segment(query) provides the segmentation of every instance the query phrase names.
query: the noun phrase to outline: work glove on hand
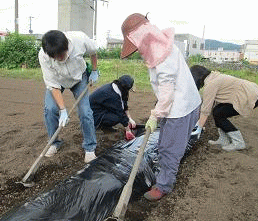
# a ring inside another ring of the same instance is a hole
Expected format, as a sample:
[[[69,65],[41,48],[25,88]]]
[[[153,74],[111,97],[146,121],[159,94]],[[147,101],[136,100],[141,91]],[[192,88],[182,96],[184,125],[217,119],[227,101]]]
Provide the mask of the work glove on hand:
[[[68,114],[66,109],[64,109],[60,110],[59,127],[60,126],[65,127],[67,124],[69,120]]]
[[[91,73],[89,77],[89,83],[92,84],[97,82],[99,77],[99,71],[98,70],[95,70],[91,71]]]
[[[197,139],[199,139],[202,132],[202,127],[200,127],[198,123],[197,123],[193,130],[192,131],[191,136],[196,135],[197,135]]]
[[[129,118],[129,125],[130,129],[132,129],[136,128],[136,124],[134,120],[131,118]]]
[[[157,126],[157,118],[154,114],[154,111],[152,111],[152,113],[145,125],[145,129],[147,129],[149,126],[151,130],[151,134],[152,133],[156,130]]]
[[[127,141],[131,140],[135,138],[135,135],[129,130],[130,131],[126,130],[125,133],[125,137]]]

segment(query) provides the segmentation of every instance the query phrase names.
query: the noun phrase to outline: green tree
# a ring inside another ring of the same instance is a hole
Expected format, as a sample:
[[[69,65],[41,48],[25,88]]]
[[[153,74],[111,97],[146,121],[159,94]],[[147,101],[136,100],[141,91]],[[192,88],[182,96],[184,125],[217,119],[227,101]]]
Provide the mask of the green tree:
[[[195,64],[200,64],[203,60],[204,59],[202,55],[200,54],[195,54],[197,55],[193,55],[189,56],[188,61],[189,65],[191,66]]]
[[[109,49],[99,48],[97,54],[99,59],[120,59],[121,49],[120,47],[115,47],[117,48]],[[129,60],[134,59],[141,59],[140,53],[136,52],[134,53],[128,57]]]
[[[35,38],[31,36],[25,36],[14,33],[7,36],[4,41],[0,42],[0,68],[6,68],[8,69],[19,68],[23,65],[24,65],[29,68],[34,68],[39,67],[38,54],[40,47],[37,43]]]

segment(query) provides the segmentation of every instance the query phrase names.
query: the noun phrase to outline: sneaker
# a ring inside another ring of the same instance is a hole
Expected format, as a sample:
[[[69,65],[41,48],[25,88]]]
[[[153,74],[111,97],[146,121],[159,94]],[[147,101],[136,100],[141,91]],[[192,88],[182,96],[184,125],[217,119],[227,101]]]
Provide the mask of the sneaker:
[[[164,196],[167,194],[163,192],[157,187],[152,187],[151,190],[145,193],[144,196],[147,200],[151,201],[155,201],[159,200]]]
[[[89,163],[93,160],[97,158],[95,154],[95,152],[85,152],[85,157],[84,161],[85,163]]]
[[[55,153],[56,155],[57,151],[57,146],[54,144],[52,144],[48,150],[45,155],[46,157],[50,157],[54,156]]]

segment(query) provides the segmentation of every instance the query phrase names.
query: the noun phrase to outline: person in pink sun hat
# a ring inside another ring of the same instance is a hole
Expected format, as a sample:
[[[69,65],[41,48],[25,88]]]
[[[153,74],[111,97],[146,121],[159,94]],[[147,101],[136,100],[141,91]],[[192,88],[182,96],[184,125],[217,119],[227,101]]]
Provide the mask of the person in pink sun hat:
[[[151,201],[159,200],[164,196],[172,191],[175,183],[179,165],[186,149],[187,143],[198,120],[199,116],[199,111],[201,103],[201,98],[189,68],[183,56],[178,48],[174,43],[174,29],[170,28],[162,30],[151,24],[147,17],[139,13],[135,13],[128,16],[123,23],[121,28],[124,38],[121,54],[122,59],[126,58],[135,52],[138,51],[141,56],[147,65],[151,84],[154,92],[157,98],[157,102],[145,126],[150,128],[153,133],[157,127],[158,120],[160,124],[160,132],[158,145],[159,155],[160,172],[157,176],[156,183],[149,191],[144,194],[145,198]]]

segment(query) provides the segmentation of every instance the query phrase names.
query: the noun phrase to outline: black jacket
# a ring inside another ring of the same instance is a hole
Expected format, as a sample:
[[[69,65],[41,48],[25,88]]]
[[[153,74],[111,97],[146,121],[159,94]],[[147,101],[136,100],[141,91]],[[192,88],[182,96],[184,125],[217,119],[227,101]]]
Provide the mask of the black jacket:
[[[122,106],[121,97],[114,90],[111,83],[102,86],[96,90],[89,96],[90,104],[91,107],[93,111],[94,121],[95,126],[99,125],[101,122],[102,117],[107,113],[111,112],[119,117],[120,121],[119,123],[123,124],[124,128],[128,125],[129,119],[124,111],[128,110],[128,106],[127,101],[123,101],[124,105],[124,110]]]

